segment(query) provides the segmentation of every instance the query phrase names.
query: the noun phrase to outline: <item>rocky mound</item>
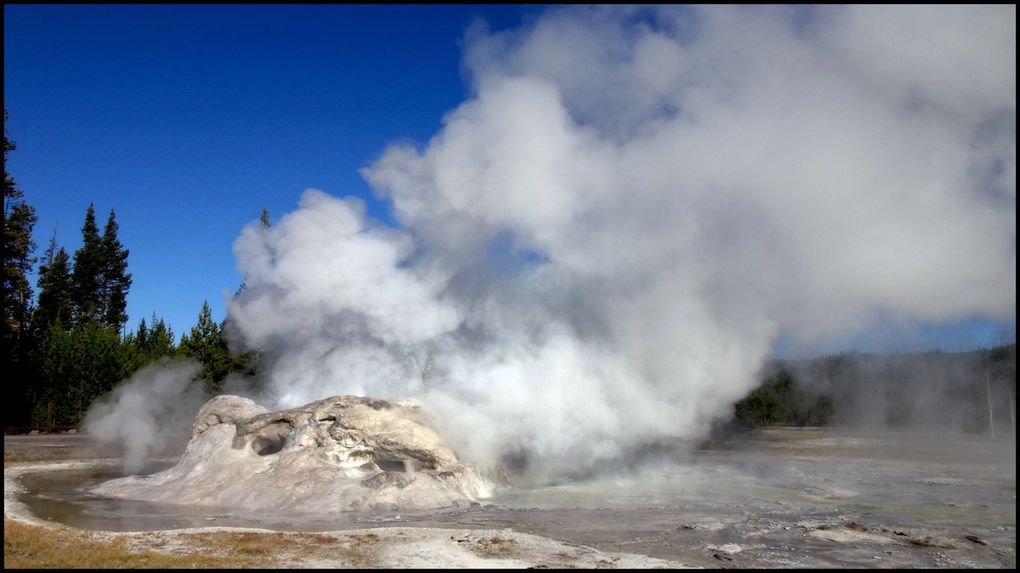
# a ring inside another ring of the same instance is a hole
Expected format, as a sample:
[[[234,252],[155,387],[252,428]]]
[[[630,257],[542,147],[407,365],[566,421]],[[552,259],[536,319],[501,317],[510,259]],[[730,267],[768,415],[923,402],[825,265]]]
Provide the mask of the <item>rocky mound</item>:
[[[248,399],[232,396],[218,396],[205,404],[194,421],[192,438],[177,466],[149,476],[133,476],[106,481],[90,491],[100,495],[156,502],[263,510],[321,513],[364,510],[423,509],[465,505],[490,495],[490,485],[473,469],[462,464],[456,455],[429,426],[416,403],[409,401],[385,401],[356,396],[335,396],[292,409],[270,412]]]

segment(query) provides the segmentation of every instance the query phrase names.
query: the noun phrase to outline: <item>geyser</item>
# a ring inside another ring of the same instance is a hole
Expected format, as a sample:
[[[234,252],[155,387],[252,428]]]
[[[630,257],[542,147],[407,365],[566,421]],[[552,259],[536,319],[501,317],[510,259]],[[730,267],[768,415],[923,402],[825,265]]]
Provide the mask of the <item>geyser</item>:
[[[463,465],[454,451],[433,431],[418,405],[411,401],[387,401],[354,396],[336,396],[291,409],[271,412],[247,399],[224,394],[204,404],[194,422],[192,438],[180,462],[172,468],[149,476],[131,476],[106,482],[91,490],[100,495],[155,502],[286,512],[331,513],[336,511],[419,509],[462,506],[490,495],[491,486],[473,469]]]
[[[362,172],[374,191],[392,207],[395,229],[370,218],[362,201],[308,189],[296,209],[268,228],[255,221],[241,232],[233,248],[246,288],[228,304],[231,343],[264,357],[267,406],[289,408],[338,393],[421,400],[435,414],[436,428],[465,459],[482,468],[523,450],[537,478],[582,472],[648,444],[697,439],[754,387],[777,339],[838,347],[874,324],[941,324],[975,316],[1015,322],[1016,264],[1015,155],[1016,6],[566,7],[549,10],[519,29],[489,33],[482,25],[468,30],[464,65],[470,93],[425,145],[392,145]],[[228,451],[257,465],[285,453],[260,456],[250,448]],[[280,445],[267,438],[259,452]]]
[[[398,229],[374,222],[358,199],[340,199],[312,189],[271,229],[253,222],[233,246],[247,288],[228,307],[240,344],[264,353],[272,392],[287,406],[338,393],[416,397],[443,414],[438,417],[466,456],[487,464],[508,451],[528,450],[534,471],[553,473],[592,467],[648,442],[674,438],[696,439],[757,384],[759,370],[781,333],[799,342],[847,339],[877,321],[939,323],[974,315],[1015,320],[1015,7],[1002,6],[919,6],[556,8],[517,31],[469,32],[465,62],[471,96],[444,118],[442,128],[425,146],[393,145],[362,173],[379,195],[391,202]]]

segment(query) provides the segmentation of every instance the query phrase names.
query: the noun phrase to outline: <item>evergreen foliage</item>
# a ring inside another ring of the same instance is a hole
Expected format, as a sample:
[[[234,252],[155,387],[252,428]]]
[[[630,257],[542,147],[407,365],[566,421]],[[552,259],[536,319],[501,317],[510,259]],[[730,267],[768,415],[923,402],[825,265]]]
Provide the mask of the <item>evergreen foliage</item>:
[[[39,268],[37,286],[39,290],[38,303],[32,318],[32,332],[34,337],[39,337],[53,324],[69,327],[72,323],[73,307],[72,295],[73,291],[69,257],[63,247],[57,247],[55,237],[51,240],[44,259],[44,263]]]
[[[132,359],[130,346],[123,344],[119,333],[114,329],[96,322],[89,322],[66,331],[57,324],[51,327],[39,346],[36,357],[38,382],[33,401],[32,422],[36,425],[73,425],[81,421],[93,400],[109,392],[117,383],[131,374]]]
[[[36,246],[31,236],[37,218],[34,207],[19,199],[9,206],[5,197],[3,233],[3,283],[2,287],[3,299],[3,342],[19,349],[24,344],[29,325],[33,293],[28,278],[36,259],[31,255]]]
[[[135,331],[124,337],[124,344],[130,348],[132,365],[130,369],[132,372],[141,368],[164,357],[172,357],[178,355],[179,351],[174,342],[175,336],[171,328],[160,318],[153,313],[150,327],[146,322],[144,318],[140,320],[139,324]]]
[[[7,168],[8,153],[16,148],[15,142],[6,137],[7,112],[5,108],[4,115],[4,170],[2,219],[0,219],[0,257],[3,267],[3,279],[0,288],[0,343],[3,349],[0,365],[4,378],[5,423],[16,423],[24,421],[26,408],[25,381],[30,374],[26,359],[31,343],[29,332],[33,293],[28,278],[35,260],[32,254],[36,246],[32,238],[32,232],[37,219],[34,208],[23,199],[23,195]]]
[[[212,393],[218,393],[222,386],[222,382],[230,372],[236,370],[238,366],[238,361],[229,351],[222,329],[222,325],[213,321],[211,308],[207,301],[203,301],[196,325],[192,328],[190,332],[182,337],[180,344],[181,353],[198,361],[202,364],[202,377],[208,384],[207,389]]]
[[[100,318],[104,324],[119,330],[127,319],[126,308],[127,294],[132,282],[132,276],[127,271],[127,259],[129,251],[121,243],[117,237],[119,227],[115,219],[115,212],[111,209],[101,241],[101,259],[99,278],[99,292],[102,309]]]
[[[92,322],[98,322],[103,316],[103,303],[102,286],[104,266],[104,251],[103,242],[96,223],[94,207],[90,202],[82,228],[82,246],[75,252],[72,273],[73,287],[72,296],[75,326],[83,325]]]

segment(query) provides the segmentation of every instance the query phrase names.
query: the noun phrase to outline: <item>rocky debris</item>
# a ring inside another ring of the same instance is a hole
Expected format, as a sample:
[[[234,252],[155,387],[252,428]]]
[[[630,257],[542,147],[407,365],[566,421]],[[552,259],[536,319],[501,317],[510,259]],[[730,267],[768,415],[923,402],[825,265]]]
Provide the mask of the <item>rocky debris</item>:
[[[491,495],[491,485],[461,461],[430,426],[419,405],[412,401],[389,401],[349,395],[336,396],[291,409],[271,412],[249,400],[235,396],[217,396],[202,407],[193,426],[193,437],[177,466],[150,476],[133,476],[111,480],[93,488],[93,493],[122,498],[180,504],[230,507],[243,509],[319,513],[356,510],[427,509],[466,505]]]
[[[806,535],[840,543],[853,543],[890,544],[927,548],[956,549],[966,548],[965,544],[942,533],[931,531],[905,531],[880,527],[870,527],[852,521],[845,523],[810,524],[805,522],[798,524],[804,531]],[[963,539],[977,545],[987,545],[984,541],[974,536],[964,534]]]
[[[733,556],[743,550],[741,546],[735,543],[727,543],[719,546],[713,545],[708,545],[707,548],[715,559],[722,561],[733,561]]]
[[[718,531],[727,528],[726,524],[719,521],[697,521],[695,522],[690,522],[682,524],[681,526],[676,529],[680,530],[693,530]]]
[[[967,534],[963,536],[967,540],[980,545],[988,545],[988,543],[983,540],[979,537],[971,534]]]
[[[891,544],[897,542],[892,537],[882,532],[871,531],[865,526],[852,521],[845,523],[829,523],[813,525],[799,524],[805,531],[806,535],[839,543]]]

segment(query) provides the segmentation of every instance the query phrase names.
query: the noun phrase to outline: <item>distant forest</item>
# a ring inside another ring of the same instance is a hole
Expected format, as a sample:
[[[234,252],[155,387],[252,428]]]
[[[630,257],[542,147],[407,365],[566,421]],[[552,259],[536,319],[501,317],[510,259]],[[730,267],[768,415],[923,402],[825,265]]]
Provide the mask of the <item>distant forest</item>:
[[[908,354],[864,354],[850,353],[803,360],[773,362],[765,369],[761,386],[734,406],[735,422],[745,428],[776,424],[795,425],[832,425],[878,427],[937,427],[968,433],[1012,433],[1015,420],[1016,344],[1012,343],[989,349],[952,353],[938,351]]]

